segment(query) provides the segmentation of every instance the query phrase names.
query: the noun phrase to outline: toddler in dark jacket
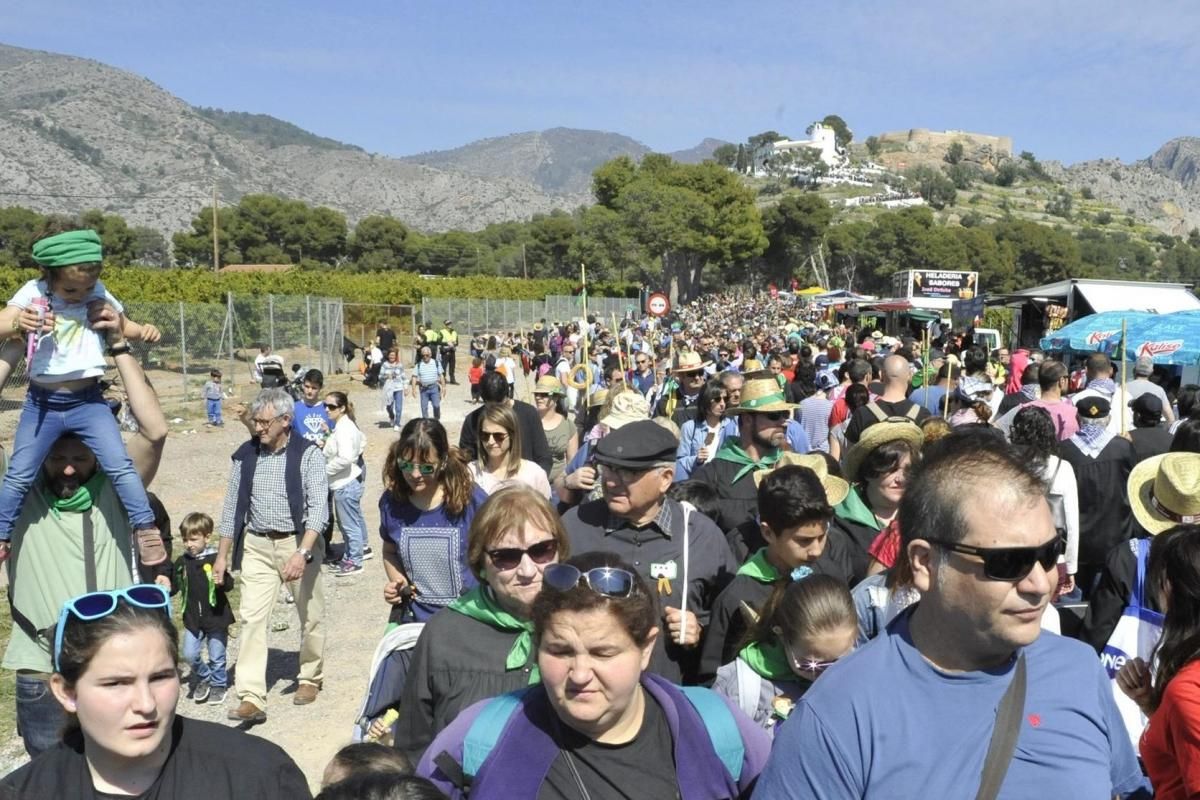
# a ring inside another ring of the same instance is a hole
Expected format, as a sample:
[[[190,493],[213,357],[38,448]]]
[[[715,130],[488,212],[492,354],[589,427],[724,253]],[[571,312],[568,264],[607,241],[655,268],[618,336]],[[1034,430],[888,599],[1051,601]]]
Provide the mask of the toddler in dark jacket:
[[[233,576],[227,571],[221,584],[215,584],[212,570],[217,551],[208,545],[214,529],[213,519],[204,513],[190,513],[180,523],[180,537],[185,552],[175,563],[174,592],[181,596],[184,633],[183,658],[191,664],[192,697],[196,703],[223,703],[227,689],[226,652],[229,625],[235,620],[225,593],[233,589]],[[208,662],[202,657],[202,646],[207,641]]]

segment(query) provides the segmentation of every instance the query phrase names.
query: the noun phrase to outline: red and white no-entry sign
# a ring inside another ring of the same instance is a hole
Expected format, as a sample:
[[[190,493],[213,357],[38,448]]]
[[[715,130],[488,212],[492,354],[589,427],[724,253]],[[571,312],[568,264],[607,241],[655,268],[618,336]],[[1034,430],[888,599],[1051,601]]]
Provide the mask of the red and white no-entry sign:
[[[649,295],[647,302],[647,310],[649,314],[658,317],[662,317],[668,314],[670,310],[670,302],[668,296],[660,292],[656,292]]]

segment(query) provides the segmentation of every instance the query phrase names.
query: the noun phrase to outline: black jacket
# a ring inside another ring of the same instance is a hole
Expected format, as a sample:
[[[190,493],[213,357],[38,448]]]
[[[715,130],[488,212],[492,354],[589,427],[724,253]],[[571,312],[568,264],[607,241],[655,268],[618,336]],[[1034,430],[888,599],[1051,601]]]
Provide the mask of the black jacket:
[[[182,618],[184,628],[193,634],[199,633],[225,632],[235,619],[226,595],[234,586],[232,571],[227,571],[220,586],[212,585],[211,572],[203,570],[206,565],[211,569],[216,557],[216,552],[207,552],[198,557],[193,557],[185,552],[175,563],[175,569],[172,592],[182,594]]]
[[[1094,568],[1101,566],[1113,548],[1130,538],[1133,526],[1133,519],[1126,488],[1129,475],[1135,463],[1135,453],[1132,443],[1120,437],[1113,437],[1095,459],[1087,456],[1069,439],[1060,446],[1060,456],[1071,465],[1076,475],[1079,499],[1079,524],[1080,536],[1078,562]]]
[[[1094,647],[1100,654],[1110,638],[1132,597],[1137,569],[1137,560],[1129,542],[1123,542],[1110,550],[1106,559],[1099,582],[1092,592],[1078,638]],[[1144,592],[1143,602],[1153,610],[1159,610],[1153,592]],[[1140,539],[1149,535],[1140,526],[1135,525]]]
[[[518,400],[514,400],[513,411],[517,418],[521,441],[522,458],[538,464],[549,475],[552,465],[552,456],[542,423],[535,407]],[[483,410],[482,406],[468,413],[462,425],[458,446],[471,461],[478,456],[478,446],[477,435],[478,421]]]
[[[139,797],[149,800],[241,800],[248,797],[257,800],[312,800],[304,774],[280,747],[263,739],[220,724],[176,716],[172,731],[172,749],[160,774],[148,791]],[[62,743],[5,777],[0,785],[16,791],[16,796],[23,799],[70,798],[74,800],[93,800],[97,797],[81,741],[70,744]]]
[[[715,457],[713,460],[698,467],[691,478],[706,484],[717,494],[719,505],[718,517],[715,521],[723,531],[729,531],[748,521],[753,521],[757,515],[757,487],[753,478],[753,471],[746,472],[736,483],[732,480],[744,467]]]

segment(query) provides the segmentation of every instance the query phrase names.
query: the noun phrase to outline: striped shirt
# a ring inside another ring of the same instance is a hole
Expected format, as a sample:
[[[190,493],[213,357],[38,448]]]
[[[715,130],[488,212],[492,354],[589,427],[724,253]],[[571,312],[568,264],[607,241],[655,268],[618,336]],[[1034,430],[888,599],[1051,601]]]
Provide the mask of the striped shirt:
[[[428,362],[422,359],[415,366],[413,372],[414,376],[422,387],[426,387],[438,384],[442,374],[442,370],[439,364],[431,358]]]
[[[255,468],[246,523],[246,530],[261,532],[274,531],[290,531],[294,528],[286,488],[286,447],[274,453],[260,452]],[[304,530],[323,531],[328,521],[328,484],[323,453],[319,447],[314,446],[306,449],[301,461],[301,476],[305,491]],[[241,466],[235,462],[230,473],[219,529],[220,536],[231,539],[235,534],[235,511],[240,490]]]

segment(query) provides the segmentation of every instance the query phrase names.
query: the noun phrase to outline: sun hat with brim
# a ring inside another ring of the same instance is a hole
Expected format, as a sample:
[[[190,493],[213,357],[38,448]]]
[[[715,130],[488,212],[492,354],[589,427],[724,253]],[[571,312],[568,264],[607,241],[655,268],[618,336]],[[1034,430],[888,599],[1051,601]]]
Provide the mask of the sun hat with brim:
[[[843,467],[847,479],[851,482],[858,481],[858,471],[866,457],[883,444],[894,441],[907,441],[914,449],[919,450],[923,443],[923,432],[915,422],[906,417],[890,417],[867,427],[862,433],[859,442],[853,445],[846,454]]]
[[[701,357],[698,353],[691,351],[680,353],[678,365],[673,368],[672,372],[677,374],[680,373],[691,372],[708,368],[713,363],[710,361],[702,361]]]
[[[770,472],[785,466],[797,466],[804,467],[812,471],[820,481],[825,491],[827,503],[831,506],[837,506],[845,500],[848,495],[850,487],[848,482],[841,478],[830,474],[828,470],[828,464],[823,456],[816,454],[799,454],[792,452],[784,452],[770,469],[756,470],[753,475],[756,486],[760,485]]]
[[[540,377],[536,382],[533,392],[535,394],[549,394],[562,396],[566,394],[565,390],[561,382],[555,376],[547,374]]]
[[[1149,458],[1136,465],[1131,472],[1127,482],[1128,497],[1135,519],[1149,533],[1158,534],[1180,524],[1200,524],[1200,453],[1172,452]]]
[[[603,388],[595,391],[587,397],[587,403],[588,407],[595,407],[602,406],[607,400],[609,389]]]
[[[766,413],[780,411],[791,411],[799,407],[795,404],[788,403],[778,381],[773,377],[753,378],[746,381],[742,391],[739,405],[726,410],[728,414],[754,413]]]
[[[746,359],[742,366],[742,371],[746,373],[754,372],[763,370],[764,368],[763,364],[758,359]]]
[[[650,411],[647,399],[638,391],[624,391],[617,395],[613,400],[608,412],[598,420],[607,426],[611,430],[616,430],[631,422],[649,420]]]

